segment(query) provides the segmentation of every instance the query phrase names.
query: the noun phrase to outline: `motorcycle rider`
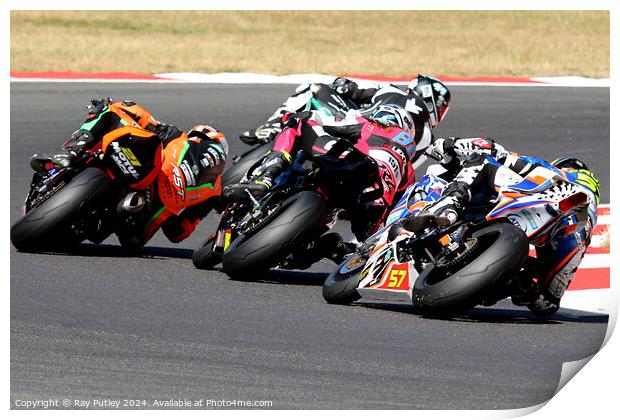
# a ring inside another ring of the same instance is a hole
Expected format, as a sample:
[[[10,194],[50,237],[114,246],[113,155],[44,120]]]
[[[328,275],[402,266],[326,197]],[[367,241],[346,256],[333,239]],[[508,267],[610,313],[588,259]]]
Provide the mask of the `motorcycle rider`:
[[[599,180],[584,162],[572,157],[563,157],[549,163],[539,158],[520,155],[508,151],[492,139],[451,137],[447,139],[439,139],[431,146],[429,154],[441,160],[441,168],[429,168],[430,172],[436,174],[449,182],[443,190],[441,198],[425,207],[418,216],[404,219],[398,222],[401,227],[411,231],[419,231],[429,223],[452,224],[460,218],[464,209],[477,194],[490,198],[506,182],[502,172],[507,169],[523,178],[537,167],[542,166],[553,171],[582,190],[588,198],[587,205],[578,207],[575,212],[560,221],[561,228],[541,246],[536,246],[536,259],[530,265],[513,283],[512,300],[514,304],[528,307],[532,313],[538,316],[550,316],[559,309],[562,296],[572,280],[590,242],[592,231],[596,224],[597,211],[600,195]]]
[[[284,116],[284,128],[278,136],[270,153],[253,167],[239,184],[234,184],[226,187],[221,195],[226,200],[238,200],[246,198],[248,192],[255,196],[259,196],[271,188],[276,177],[285,169],[291,165],[293,158],[300,149],[311,155],[326,154],[336,138],[349,139],[357,149],[373,158],[377,164],[380,179],[378,184],[373,186],[380,196],[372,201],[364,204],[351,215],[351,228],[358,240],[364,240],[378,228],[391,206],[396,194],[404,190],[414,177],[414,170],[411,164],[411,158],[415,155],[414,124],[411,116],[405,109],[392,106],[380,106],[369,119],[358,116],[337,123],[321,125],[319,114],[307,111]],[[304,262],[296,261],[295,266],[306,267],[324,257],[328,257],[337,260],[350,250],[349,245],[342,242],[342,238],[335,231],[322,236],[313,248],[304,253]]]
[[[244,142],[252,144],[271,141],[281,129],[280,118],[286,113],[298,111],[300,106],[305,106],[306,99],[301,103],[297,99],[309,91],[313,92],[314,96],[326,103],[332,101],[340,101],[340,108],[352,103],[356,108],[361,110],[362,116],[371,116],[378,107],[384,105],[393,105],[403,108],[409,112],[413,119],[414,123],[417,154],[415,167],[419,166],[424,160],[417,161],[421,154],[430,144],[432,140],[431,129],[436,127],[443,119],[449,108],[451,97],[450,91],[443,83],[434,77],[423,75],[418,75],[412,80],[404,91],[392,84],[380,87],[362,89],[352,80],[342,77],[337,77],[331,85],[323,84],[302,85],[297,88],[296,93],[292,96],[279,108],[273,114],[266,123],[258,127],[254,132],[246,131],[240,137]]]
[[[123,223],[116,230],[123,249],[132,255],[141,253],[144,245],[160,228],[169,240],[176,243],[186,239],[218,200],[221,190],[220,174],[223,170],[228,152],[228,145],[223,134],[211,126],[198,124],[186,134],[175,126],[158,121],[144,108],[132,101],[116,101],[108,98],[99,100],[94,99],[87,108],[89,113],[84,123],[53,156],[35,154],[29,162],[34,171],[47,171],[56,168],[68,167],[82,151],[108,142],[106,134],[122,126],[128,132],[113,140],[121,146],[128,143],[140,145],[129,159],[149,173],[129,186],[132,190],[119,204],[118,209],[126,216]]]

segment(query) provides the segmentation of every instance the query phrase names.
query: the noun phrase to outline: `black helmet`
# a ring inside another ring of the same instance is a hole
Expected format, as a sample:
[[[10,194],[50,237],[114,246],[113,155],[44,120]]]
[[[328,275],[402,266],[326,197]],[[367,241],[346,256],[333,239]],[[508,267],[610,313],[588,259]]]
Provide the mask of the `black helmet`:
[[[430,124],[433,129],[437,125],[442,121],[449,108],[451,94],[449,90],[442,82],[435,78],[423,75],[419,75],[411,81],[408,86],[408,91],[416,93],[425,103],[430,116]]]

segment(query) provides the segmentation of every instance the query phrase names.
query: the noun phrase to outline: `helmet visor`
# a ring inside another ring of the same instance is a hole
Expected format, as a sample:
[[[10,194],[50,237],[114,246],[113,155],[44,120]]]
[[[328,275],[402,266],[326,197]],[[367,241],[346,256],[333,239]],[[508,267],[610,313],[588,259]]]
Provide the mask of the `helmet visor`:
[[[382,125],[387,127],[392,126],[401,126],[399,119],[394,113],[387,111],[378,111],[373,115],[372,119]]]

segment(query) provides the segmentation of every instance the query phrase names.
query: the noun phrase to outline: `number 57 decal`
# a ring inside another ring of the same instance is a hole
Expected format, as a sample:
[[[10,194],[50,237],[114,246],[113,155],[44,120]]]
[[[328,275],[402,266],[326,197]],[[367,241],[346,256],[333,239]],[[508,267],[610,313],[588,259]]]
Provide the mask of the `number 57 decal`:
[[[382,282],[379,288],[385,289],[398,290],[404,291],[409,289],[409,268],[407,263],[397,263],[399,264],[394,264],[387,270]]]
[[[403,270],[393,269],[390,274],[389,279],[388,287],[391,288],[399,288],[401,285],[404,279],[407,274],[407,270]]]

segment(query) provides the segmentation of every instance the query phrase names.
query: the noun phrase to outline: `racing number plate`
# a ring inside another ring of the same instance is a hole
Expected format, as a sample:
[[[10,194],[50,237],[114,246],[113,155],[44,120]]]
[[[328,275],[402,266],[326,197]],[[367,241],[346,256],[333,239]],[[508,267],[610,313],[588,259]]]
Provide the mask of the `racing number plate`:
[[[401,290],[405,291],[409,289],[409,269],[407,263],[402,263],[398,264],[392,264],[390,268],[386,272],[378,288],[382,289],[397,290]]]

